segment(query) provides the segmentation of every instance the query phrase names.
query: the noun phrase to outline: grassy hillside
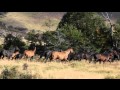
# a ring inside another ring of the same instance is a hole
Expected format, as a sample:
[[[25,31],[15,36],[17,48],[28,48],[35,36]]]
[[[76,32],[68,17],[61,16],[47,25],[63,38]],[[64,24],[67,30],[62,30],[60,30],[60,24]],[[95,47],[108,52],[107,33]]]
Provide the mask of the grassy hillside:
[[[47,28],[49,27],[45,26],[46,21],[47,22],[49,22],[50,19],[52,21],[50,22],[52,25],[50,29],[52,31],[54,31],[56,28],[61,19],[64,14],[64,12],[8,12],[6,16],[7,17],[5,17],[1,20],[8,25],[6,26],[10,26],[10,25],[14,27],[21,27],[26,28],[30,30],[34,29],[37,30],[41,30],[43,32],[49,29]]]

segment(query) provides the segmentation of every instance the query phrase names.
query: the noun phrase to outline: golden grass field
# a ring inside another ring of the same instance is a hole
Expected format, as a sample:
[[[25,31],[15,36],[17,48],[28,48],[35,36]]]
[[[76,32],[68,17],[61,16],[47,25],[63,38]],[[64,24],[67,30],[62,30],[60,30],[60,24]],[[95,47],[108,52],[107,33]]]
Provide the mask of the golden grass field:
[[[87,62],[83,60],[84,61],[73,61],[64,63],[62,62],[47,62],[47,63],[32,61],[32,62],[24,60],[17,60],[19,61],[11,60],[12,61],[4,60],[0,60],[0,74],[4,68],[4,67],[8,67],[9,68],[14,67],[14,66],[18,68],[17,70],[22,73],[27,73],[33,75],[34,75],[38,78],[36,79],[103,79],[120,78],[120,62],[114,62],[110,64],[110,63],[101,64],[97,63],[98,64],[90,63],[90,64]],[[23,67],[22,67],[24,63],[27,63],[28,64],[28,68],[27,70],[23,70]]]

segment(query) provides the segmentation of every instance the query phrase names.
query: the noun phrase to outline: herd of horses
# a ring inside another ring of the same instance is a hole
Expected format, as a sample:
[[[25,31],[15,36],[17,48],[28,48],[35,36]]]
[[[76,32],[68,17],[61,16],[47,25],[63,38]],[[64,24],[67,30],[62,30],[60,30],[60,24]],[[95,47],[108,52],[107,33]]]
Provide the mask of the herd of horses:
[[[115,61],[116,60],[120,60],[120,50],[118,49],[113,49],[105,51],[102,53],[98,53],[91,51],[87,52],[89,51],[85,51],[77,52],[77,53],[72,49],[74,48],[70,48],[64,51],[60,50],[62,51],[52,50],[46,50],[41,53],[40,53],[39,57],[40,55],[39,59],[41,59],[43,57],[45,58],[45,62],[50,61],[65,61],[80,60],[78,61],[84,60],[84,59],[90,63],[92,62],[96,63],[97,62],[101,63],[101,62],[105,63],[106,62],[110,62],[110,63]],[[36,54],[36,52],[37,48],[35,46],[33,50],[24,50],[24,52],[22,53],[20,53],[20,49],[18,47],[14,47],[14,48],[8,50],[4,49],[3,48],[0,52],[0,59],[4,59],[5,57],[9,59],[7,60],[11,60],[15,59],[15,60],[24,58],[28,58],[33,59],[33,58]]]

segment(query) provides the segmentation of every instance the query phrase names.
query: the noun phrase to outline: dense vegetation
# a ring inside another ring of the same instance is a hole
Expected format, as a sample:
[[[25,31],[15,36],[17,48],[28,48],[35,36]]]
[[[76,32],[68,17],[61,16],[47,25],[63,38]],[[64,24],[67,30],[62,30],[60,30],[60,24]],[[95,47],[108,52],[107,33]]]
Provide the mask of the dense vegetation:
[[[115,30],[113,34],[113,41],[112,40],[111,42],[110,26],[108,23],[106,26],[106,23],[104,19],[101,15],[96,12],[69,12],[65,14],[62,19],[58,26],[56,31],[48,31],[42,34],[39,32],[35,30],[33,30],[25,34],[25,33],[23,34],[25,38],[29,42],[31,42],[37,44],[38,46],[42,46],[43,41],[49,49],[53,49],[55,48],[64,50],[70,47],[72,47],[76,50],[74,51],[78,51],[82,48],[89,48],[93,50],[95,50],[99,52],[104,48],[112,48],[112,42],[113,42],[114,46],[119,47],[120,38],[119,33],[120,35],[120,20],[118,20],[114,26],[114,30]],[[25,44],[22,40],[22,34],[19,35],[12,32],[13,33],[5,34],[4,37],[4,47],[7,48],[17,46],[20,48],[24,48],[28,47],[28,44]],[[9,27],[11,26],[7,27],[7,31],[17,29],[19,28]],[[51,22],[47,23],[47,25],[49,29],[51,29],[50,24],[51,26]],[[2,26],[2,23],[0,28],[5,29],[5,25]],[[7,13],[5,11],[5,13],[1,12],[3,16]]]
[[[90,48],[99,51],[102,49],[100,48],[112,48],[112,44],[110,31],[110,24],[106,25],[104,18],[96,12],[69,12],[67,13],[66,13],[61,21],[58,26],[57,30],[54,32],[46,32],[43,36],[45,37],[44,40],[48,45],[53,45],[55,47],[65,49],[69,47],[73,47],[74,49],[78,50],[82,47],[86,48]],[[113,44],[118,47],[119,47],[119,42],[120,38],[119,37],[120,26],[119,19],[118,21],[115,25],[115,31],[113,35]]]

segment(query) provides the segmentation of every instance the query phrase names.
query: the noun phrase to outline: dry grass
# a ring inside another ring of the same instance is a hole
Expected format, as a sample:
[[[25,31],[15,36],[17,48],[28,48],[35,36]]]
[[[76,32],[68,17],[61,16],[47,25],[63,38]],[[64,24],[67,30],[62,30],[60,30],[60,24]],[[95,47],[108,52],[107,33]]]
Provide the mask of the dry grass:
[[[107,79],[116,78],[120,78],[120,62],[115,62],[111,64],[109,63],[103,64],[105,65],[101,64],[96,63],[98,64],[89,63],[84,61],[78,62],[80,61],[74,61],[65,63],[57,62],[49,62],[45,63],[39,62],[28,62],[24,60],[16,61],[1,60],[0,63],[0,71],[1,73],[4,68],[6,65],[9,69],[10,68],[15,66],[18,67],[18,71],[22,73],[26,73],[37,76],[38,79]],[[23,70],[23,67],[22,67],[24,63],[27,63],[28,65],[28,70]]]

